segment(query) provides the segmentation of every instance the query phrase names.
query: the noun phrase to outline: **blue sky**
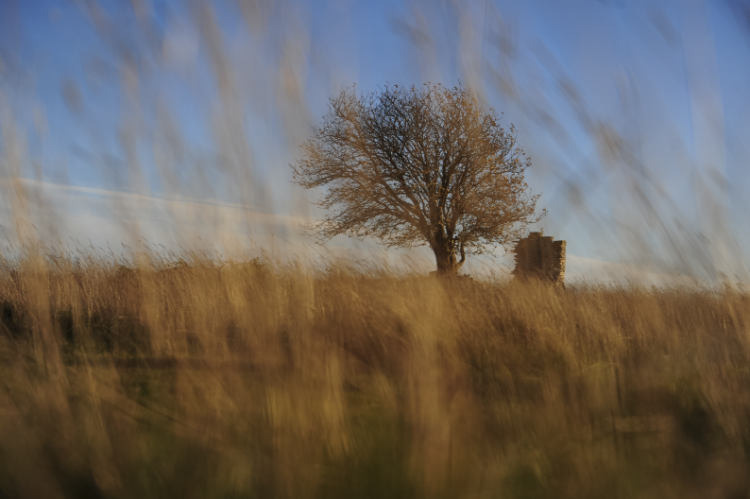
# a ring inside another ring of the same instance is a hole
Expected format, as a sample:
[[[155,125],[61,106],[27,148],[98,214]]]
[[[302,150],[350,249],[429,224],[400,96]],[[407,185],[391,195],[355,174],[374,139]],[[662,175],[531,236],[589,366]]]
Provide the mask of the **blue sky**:
[[[750,231],[744,218],[750,186],[746,165],[750,152],[744,138],[750,130],[750,40],[745,2],[737,1],[621,1],[617,0],[525,1],[397,1],[245,2],[256,10],[242,9],[234,2],[73,2],[0,0],[0,91],[26,144],[21,176],[43,182],[160,197],[171,196],[247,206],[250,211],[305,218],[317,214],[297,188],[290,186],[288,168],[310,128],[324,113],[328,96],[353,83],[363,92],[385,84],[420,84],[429,79],[453,86],[460,79],[518,128],[519,142],[535,161],[528,180],[550,213],[540,226],[545,232],[568,240],[568,252],[581,258],[630,263],[667,273],[743,274],[750,245]],[[91,212],[84,230],[116,237],[116,227],[131,227],[133,223],[114,204],[107,213]],[[141,216],[180,229],[181,215],[163,211]],[[55,217],[86,211],[72,198],[51,210]],[[230,89],[219,95],[221,70]],[[220,48],[211,50],[210,40],[217,31]],[[249,218],[243,233],[258,233]],[[86,5],[98,5],[101,14],[88,10]],[[6,157],[2,177],[10,172]]]

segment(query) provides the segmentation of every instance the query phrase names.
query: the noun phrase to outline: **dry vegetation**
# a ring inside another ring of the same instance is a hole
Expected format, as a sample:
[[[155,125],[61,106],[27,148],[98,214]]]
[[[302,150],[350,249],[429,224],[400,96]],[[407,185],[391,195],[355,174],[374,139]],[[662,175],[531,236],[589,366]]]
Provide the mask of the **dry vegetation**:
[[[538,283],[429,277],[333,264],[318,268],[253,260],[219,262],[193,254],[119,256],[15,249],[0,253],[0,499],[9,498],[551,498],[749,498],[750,492],[750,294],[735,288],[568,287],[568,291]],[[722,261],[746,234],[730,214],[741,197],[733,161],[744,156],[741,140],[725,133],[720,88],[710,17],[693,5],[671,23],[672,8],[610,18],[614,24],[592,23],[584,1],[577,10],[566,4],[568,29],[538,37],[526,28],[545,25],[549,10],[497,10],[492,2],[406,2],[407,7],[381,11],[393,32],[410,40],[398,50],[383,51],[382,41],[358,54],[363,41],[343,33],[370,32],[378,23],[371,8],[345,15],[347,2],[178,2],[152,9],[149,2],[102,2],[74,1],[80,19],[59,8],[49,10],[50,26],[34,2],[6,2],[0,40],[0,233],[5,241],[77,241],[94,236],[136,248],[153,235],[164,244],[235,246],[233,240],[251,236],[253,247],[277,247],[273,234],[295,238],[297,220],[320,220],[277,171],[309,133],[322,89],[337,91],[346,78],[387,67],[369,54],[384,54],[406,81],[457,76],[489,101],[499,97],[540,155],[534,189],[547,192],[553,227],[572,227],[587,255],[601,254],[698,275],[747,275],[744,254],[738,250],[734,263]],[[465,242],[446,232],[447,266],[457,270]],[[673,94],[691,105],[683,113],[660,112]],[[54,85],[58,82],[70,114],[61,114]],[[347,191],[342,199],[360,203],[367,192]],[[580,51],[571,33],[598,49]],[[79,22],[89,22],[97,35],[86,35]]]
[[[602,498],[607,497],[746,497],[750,435],[750,399],[744,395],[750,382],[750,298],[737,290],[580,288],[566,291],[541,285],[440,279],[337,268],[315,272],[291,265],[264,266],[258,262],[216,264],[198,259],[170,269],[155,257],[136,266],[94,258],[28,257],[4,264],[0,286],[3,325],[0,337],[0,488],[2,497],[430,497]]]

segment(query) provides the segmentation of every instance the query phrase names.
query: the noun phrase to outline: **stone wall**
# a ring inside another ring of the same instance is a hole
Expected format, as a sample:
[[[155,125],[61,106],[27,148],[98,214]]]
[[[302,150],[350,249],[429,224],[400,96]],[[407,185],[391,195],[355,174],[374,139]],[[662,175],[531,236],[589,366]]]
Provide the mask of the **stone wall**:
[[[532,277],[545,280],[549,280],[557,284],[564,285],[566,253],[566,241],[560,240],[556,241],[550,236],[543,236],[543,232],[531,232],[527,237],[518,241],[513,250],[515,257],[515,268],[511,274],[522,279]]]

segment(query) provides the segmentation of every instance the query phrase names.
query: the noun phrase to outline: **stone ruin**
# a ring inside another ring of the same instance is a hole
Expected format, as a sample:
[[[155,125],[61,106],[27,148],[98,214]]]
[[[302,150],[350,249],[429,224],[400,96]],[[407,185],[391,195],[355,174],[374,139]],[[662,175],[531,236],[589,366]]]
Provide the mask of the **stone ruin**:
[[[562,240],[554,241],[552,236],[543,236],[543,232],[531,232],[526,238],[518,240],[513,250],[515,261],[515,268],[511,274],[520,279],[534,278],[551,281],[556,284],[564,286],[566,254],[566,241]]]

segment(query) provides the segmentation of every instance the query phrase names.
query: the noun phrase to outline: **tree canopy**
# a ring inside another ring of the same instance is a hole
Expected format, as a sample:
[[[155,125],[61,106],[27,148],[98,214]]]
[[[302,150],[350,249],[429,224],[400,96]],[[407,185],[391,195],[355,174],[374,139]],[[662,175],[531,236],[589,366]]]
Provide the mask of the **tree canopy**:
[[[358,238],[373,237],[389,247],[429,245],[435,254],[438,272],[455,275],[469,254],[482,254],[521,236],[529,224],[539,220],[534,211],[538,195],[532,195],[523,175],[532,162],[516,144],[516,132],[512,124],[506,131],[493,109],[484,111],[473,94],[460,86],[451,88],[429,83],[419,87],[384,86],[379,91],[357,96],[355,86],[330,99],[329,108],[320,125],[314,127],[312,138],[303,145],[304,155],[293,167],[295,182],[306,188],[325,187],[319,206],[327,210],[325,217],[311,226],[324,241],[341,234]]]

